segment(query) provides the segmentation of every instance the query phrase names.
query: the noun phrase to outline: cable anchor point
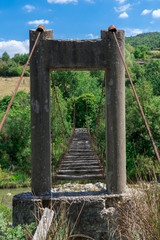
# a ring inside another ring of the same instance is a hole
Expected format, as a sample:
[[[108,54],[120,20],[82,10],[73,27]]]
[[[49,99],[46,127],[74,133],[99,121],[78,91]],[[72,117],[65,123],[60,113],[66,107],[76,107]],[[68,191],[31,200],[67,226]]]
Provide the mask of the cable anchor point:
[[[43,25],[39,25],[37,28],[38,33],[39,32],[42,32],[46,30],[44,26]]]
[[[117,29],[115,25],[111,25],[108,29],[108,31],[115,32],[117,31]]]

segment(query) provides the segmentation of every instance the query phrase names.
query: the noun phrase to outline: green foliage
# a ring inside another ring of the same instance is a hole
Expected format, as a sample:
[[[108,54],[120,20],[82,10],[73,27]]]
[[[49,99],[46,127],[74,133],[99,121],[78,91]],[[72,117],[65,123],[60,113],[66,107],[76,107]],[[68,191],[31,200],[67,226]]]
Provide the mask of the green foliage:
[[[146,159],[148,162],[148,170],[152,166],[154,162],[150,159],[153,158],[154,154],[153,148],[141,115],[132,90],[130,87],[126,89],[126,126],[127,148],[127,171],[130,178],[136,177],[137,167],[138,169],[139,165],[143,172],[146,168],[145,161],[141,162],[141,159]],[[158,148],[160,149],[159,139],[160,137],[160,111],[158,102],[160,101],[160,98],[153,95],[153,91],[150,83],[146,80],[142,80],[134,84],[141,103],[149,125],[154,138],[156,142]],[[155,163],[156,167],[158,164],[158,160]]]
[[[29,55],[30,54],[20,54],[22,55],[18,54],[14,54],[16,55],[11,59],[14,61],[18,64],[23,65],[25,65],[28,59]]]
[[[20,76],[22,73],[23,69],[23,65],[27,62],[28,58],[28,54],[24,54],[20,55],[21,54],[16,54],[11,60],[9,56],[6,52],[4,54],[3,52],[2,58],[0,60],[0,76],[4,77],[9,76],[9,77],[16,76]],[[25,76],[29,76],[29,73],[30,71],[28,66],[24,75]]]
[[[66,99],[73,97],[76,98],[85,93],[93,93],[97,99],[98,100],[100,96],[101,87],[104,77],[104,72],[102,71],[93,71],[89,72],[81,71],[56,71],[53,73],[53,77],[55,85],[59,87],[59,88],[63,94],[63,97]]]
[[[132,51],[132,47],[131,46],[127,46],[125,49],[125,61],[127,65],[128,68],[132,68],[135,61],[134,55]]]
[[[10,227],[9,228],[8,223],[7,223],[3,221],[2,225],[0,229],[0,234],[1,240],[15,240],[19,239],[24,240],[28,239],[26,240],[32,239],[34,233],[36,229],[36,224],[34,223],[29,224],[31,225],[19,225],[15,227]]]
[[[93,129],[95,122],[96,113],[97,109],[97,103],[96,99],[94,95],[89,93],[88,93],[80,95],[78,98],[72,98],[68,100],[68,107],[67,105],[68,111],[68,115],[69,119],[71,119],[73,115],[74,111],[74,103],[76,112],[75,117],[75,121],[76,127],[80,127],[85,128],[86,126],[86,106],[88,109],[88,120],[90,128]]]
[[[0,163],[2,167],[3,168],[7,168],[11,170],[15,170],[22,169],[20,170],[27,174],[30,172],[30,99],[29,94],[25,93],[26,92],[20,91],[16,96],[13,104],[8,115],[6,122],[1,132],[0,137]],[[4,104],[8,102],[9,98],[5,97],[7,98],[1,100],[2,105],[0,107],[0,118],[1,120],[4,114],[4,108],[5,108]]]
[[[95,120],[97,107],[96,104],[96,99],[94,95],[93,94],[85,93],[87,94],[82,94],[82,95],[75,99],[76,117],[75,123],[76,121],[76,127],[86,127],[86,108],[87,106],[88,116],[88,120],[90,129],[92,129],[94,125],[96,118]]]
[[[2,56],[2,60],[6,62],[8,62],[8,61],[10,58],[7,52],[4,52]]]
[[[145,69],[145,76],[146,80],[150,82],[152,84],[153,90],[154,95],[156,95],[160,96],[160,61],[151,61],[150,63],[146,64]]]
[[[126,44],[128,44],[128,43],[132,46],[136,48],[136,47],[142,45],[140,46],[144,46],[149,47],[147,48],[151,50],[155,50],[159,49],[160,33],[160,32],[151,32],[149,33],[139,34],[139,35],[132,37],[126,37]]]
[[[6,170],[2,170],[0,167],[0,188],[12,188],[25,187],[29,187],[31,182],[31,179],[23,172],[12,173]],[[20,167],[19,170],[20,171],[21,171]]]

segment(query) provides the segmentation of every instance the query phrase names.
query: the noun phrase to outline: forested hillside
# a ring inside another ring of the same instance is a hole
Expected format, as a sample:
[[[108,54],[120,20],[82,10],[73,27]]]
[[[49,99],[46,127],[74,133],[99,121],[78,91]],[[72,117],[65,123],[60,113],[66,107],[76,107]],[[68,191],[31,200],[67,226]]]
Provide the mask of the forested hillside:
[[[126,44],[128,44],[128,43],[132,46],[136,48],[137,46],[141,45],[145,45],[150,50],[156,50],[160,49],[160,32],[148,32],[150,33],[146,33],[140,34],[136,36],[130,37],[126,37],[125,42],[126,40]]]

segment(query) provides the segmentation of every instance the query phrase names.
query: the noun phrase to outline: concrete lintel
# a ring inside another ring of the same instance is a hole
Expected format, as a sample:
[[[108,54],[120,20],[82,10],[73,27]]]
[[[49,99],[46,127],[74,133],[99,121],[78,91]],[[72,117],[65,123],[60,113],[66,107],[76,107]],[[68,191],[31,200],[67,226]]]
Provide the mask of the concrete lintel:
[[[58,70],[105,70],[110,67],[110,60],[112,53],[113,48],[115,47],[115,43],[113,41],[112,33],[107,31],[102,31],[101,36],[102,34],[102,39],[86,40],[50,40],[52,39],[46,40],[42,40],[42,44],[45,58],[44,62],[47,69]],[[117,37],[121,39],[121,31],[117,31]]]

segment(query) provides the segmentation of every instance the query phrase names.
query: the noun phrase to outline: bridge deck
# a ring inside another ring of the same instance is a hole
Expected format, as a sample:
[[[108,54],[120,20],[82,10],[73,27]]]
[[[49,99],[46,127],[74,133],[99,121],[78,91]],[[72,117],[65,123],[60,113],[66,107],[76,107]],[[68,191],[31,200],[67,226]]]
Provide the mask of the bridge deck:
[[[89,140],[89,136],[87,130],[88,129],[80,128],[76,128],[74,134],[72,142],[70,148],[63,161],[60,168],[56,173],[54,177],[55,180],[95,180],[104,179],[104,173],[103,168],[101,165],[100,161],[92,148]]]

